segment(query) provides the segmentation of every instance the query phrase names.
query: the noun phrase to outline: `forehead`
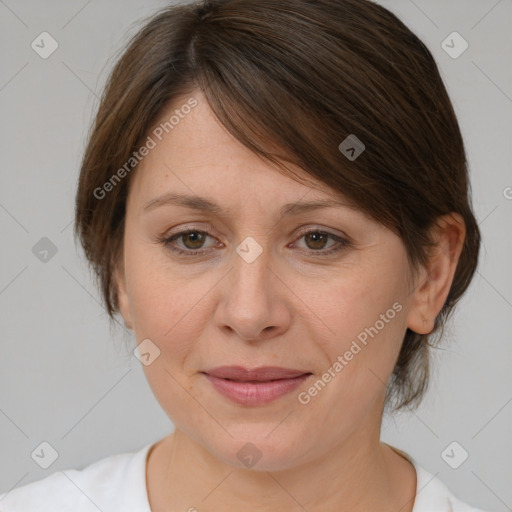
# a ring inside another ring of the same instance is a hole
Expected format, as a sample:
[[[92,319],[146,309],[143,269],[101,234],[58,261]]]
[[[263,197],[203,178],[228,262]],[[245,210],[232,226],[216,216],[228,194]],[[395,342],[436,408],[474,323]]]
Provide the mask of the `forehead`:
[[[302,200],[313,201],[328,200],[348,203],[343,196],[296,166],[287,164],[304,182],[285,174],[272,164],[258,156],[233,137],[216,119],[203,95],[199,91],[179,97],[163,112],[149,136],[154,146],[140,163],[132,179],[130,190],[131,199],[144,206],[166,194],[197,196],[218,203],[233,203],[238,198],[245,202],[255,200],[261,203],[278,202],[286,209],[285,204]],[[197,105],[189,109],[182,108],[192,97]]]

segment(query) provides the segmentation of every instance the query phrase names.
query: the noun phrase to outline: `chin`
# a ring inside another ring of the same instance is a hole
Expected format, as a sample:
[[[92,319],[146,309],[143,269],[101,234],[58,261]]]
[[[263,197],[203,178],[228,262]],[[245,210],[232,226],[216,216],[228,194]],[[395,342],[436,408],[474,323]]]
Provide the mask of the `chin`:
[[[234,429],[229,429],[233,437],[226,434],[222,439],[215,442],[207,441],[206,446],[216,458],[227,464],[239,468],[255,471],[276,471],[289,469],[303,462],[304,452],[307,448],[305,441],[296,430],[284,429],[278,433],[277,429],[269,435],[276,426],[275,423],[270,429],[266,423],[260,427],[244,425],[242,431],[239,436]],[[297,447],[301,447],[300,452]]]

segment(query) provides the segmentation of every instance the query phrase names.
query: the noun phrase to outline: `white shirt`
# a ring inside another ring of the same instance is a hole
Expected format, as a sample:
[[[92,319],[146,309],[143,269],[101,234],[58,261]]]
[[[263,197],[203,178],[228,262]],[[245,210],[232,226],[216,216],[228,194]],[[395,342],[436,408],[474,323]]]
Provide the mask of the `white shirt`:
[[[55,472],[47,477],[16,488],[0,495],[0,512],[151,512],[146,485],[146,465],[148,452],[154,443],[150,443],[137,452],[116,454],[99,460],[80,470],[72,469]],[[392,447],[396,451],[407,458],[415,466],[417,477],[417,493],[412,512],[485,512],[458,500],[441,481],[418,465],[414,459],[404,452]]]

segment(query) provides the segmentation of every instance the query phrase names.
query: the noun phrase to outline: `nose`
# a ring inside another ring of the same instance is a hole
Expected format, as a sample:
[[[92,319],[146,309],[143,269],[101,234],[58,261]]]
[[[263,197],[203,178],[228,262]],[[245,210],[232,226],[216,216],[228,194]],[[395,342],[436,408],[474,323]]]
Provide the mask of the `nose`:
[[[266,247],[255,259],[245,257],[243,252],[233,254],[233,265],[225,278],[220,284],[220,295],[215,314],[215,321],[219,328],[246,341],[255,341],[268,339],[281,335],[288,329],[291,318],[290,306],[288,298],[290,292],[281,279],[276,264],[272,261],[271,251]]]

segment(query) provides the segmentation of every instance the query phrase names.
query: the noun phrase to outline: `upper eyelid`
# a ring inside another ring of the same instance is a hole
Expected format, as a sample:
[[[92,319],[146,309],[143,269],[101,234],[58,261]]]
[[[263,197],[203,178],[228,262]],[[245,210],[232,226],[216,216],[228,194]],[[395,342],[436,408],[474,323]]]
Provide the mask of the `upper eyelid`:
[[[345,238],[350,238],[343,232],[338,230],[334,230],[329,228],[318,226],[312,225],[314,226],[303,226],[299,227],[296,231],[295,236],[302,236],[310,232],[323,232],[329,235],[336,237]],[[206,234],[214,238],[218,238],[213,232],[207,228],[190,226],[185,226],[177,231],[163,236],[166,238],[170,238],[174,236],[186,234],[192,232],[201,232]],[[338,233],[334,233],[333,231],[339,231]]]
[[[294,241],[298,240],[311,232],[317,233],[318,232],[326,234],[339,243],[343,241],[351,244],[351,239],[343,233],[337,234],[333,233],[330,229],[317,226],[312,226],[306,227],[302,226],[294,236]],[[169,235],[165,235],[161,238],[168,241],[174,238],[174,241],[179,240],[181,236],[193,232],[201,232],[221,243],[216,236],[206,228],[198,228],[191,226],[193,227],[186,227]],[[194,249],[185,249],[190,252],[194,252]],[[195,251],[201,251],[206,249],[200,248]]]

